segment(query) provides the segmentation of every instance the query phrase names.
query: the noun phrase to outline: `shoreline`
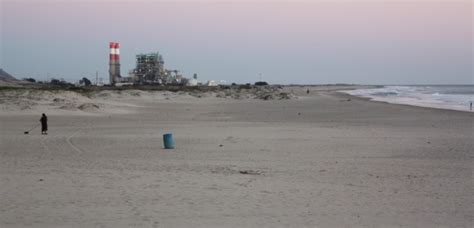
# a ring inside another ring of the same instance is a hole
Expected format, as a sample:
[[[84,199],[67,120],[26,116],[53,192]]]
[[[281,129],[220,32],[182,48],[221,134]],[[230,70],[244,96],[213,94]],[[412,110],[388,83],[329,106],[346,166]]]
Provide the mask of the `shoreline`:
[[[396,100],[392,102],[389,101],[379,100],[378,101],[376,97],[369,97],[369,95],[363,96],[365,95],[356,95],[345,92],[343,91],[349,91],[347,90],[343,90],[339,91],[336,91],[342,94],[340,95],[346,95],[361,99],[367,99],[368,101],[384,103],[389,104],[407,106],[415,107],[432,109],[441,110],[445,110],[461,112],[474,113],[474,109],[469,111],[469,107],[466,107],[466,109],[456,108],[438,107],[430,106],[429,104],[425,105],[421,104],[410,104],[406,103],[396,102]],[[453,85],[455,86],[466,86],[464,85]],[[438,85],[441,86],[445,86],[443,85]],[[430,85],[428,86],[432,86],[434,85]],[[453,86],[452,85],[448,85],[451,86]],[[353,89],[356,90],[358,89]]]
[[[467,111],[452,109],[441,108],[431,107],[419,106],[415,105],[396,103],[391,103],[386,101],[382,101],[374,100],[372,98],[353,95],[342,92],[335,92],[338,93],[337,96],[345,97],[349,97],[352,99],[356,99],[365,101],[389,105],[399,106],[422,109],[438,111],[447,112],[466,113],[470,113],[474,115],[474,108],[473,111],[465,110]]]

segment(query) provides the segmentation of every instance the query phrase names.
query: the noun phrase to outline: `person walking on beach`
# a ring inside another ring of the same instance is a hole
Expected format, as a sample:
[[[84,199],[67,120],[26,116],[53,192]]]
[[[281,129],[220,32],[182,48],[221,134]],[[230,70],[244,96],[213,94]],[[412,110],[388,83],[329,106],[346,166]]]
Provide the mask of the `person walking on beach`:
[[[470,105],[470,111],[472,111],[473,103],[471,100]]]
[[[41,134],[46,135],[47,133],[48,128],[47,123],[48,119],[47,121],[47,117],[43,112],[41,119],[40,118],[41,126]]]

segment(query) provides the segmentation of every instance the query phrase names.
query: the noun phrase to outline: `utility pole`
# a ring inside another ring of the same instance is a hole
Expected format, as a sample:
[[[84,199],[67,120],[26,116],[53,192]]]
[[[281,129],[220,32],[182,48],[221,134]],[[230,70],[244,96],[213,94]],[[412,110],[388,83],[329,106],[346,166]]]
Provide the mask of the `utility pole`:
[[[96,83],[95,83],[97,87],[98,85],[98,71],[96,71]]]

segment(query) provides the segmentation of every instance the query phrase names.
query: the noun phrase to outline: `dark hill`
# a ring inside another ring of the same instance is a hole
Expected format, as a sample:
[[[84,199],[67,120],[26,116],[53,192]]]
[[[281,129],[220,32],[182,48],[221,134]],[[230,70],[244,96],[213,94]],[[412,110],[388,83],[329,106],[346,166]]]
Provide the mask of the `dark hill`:
[[[0,81],[4,81],[13,82],[18,81],[17,79],[8,73],[6,72],[2,69],[0,69]]]

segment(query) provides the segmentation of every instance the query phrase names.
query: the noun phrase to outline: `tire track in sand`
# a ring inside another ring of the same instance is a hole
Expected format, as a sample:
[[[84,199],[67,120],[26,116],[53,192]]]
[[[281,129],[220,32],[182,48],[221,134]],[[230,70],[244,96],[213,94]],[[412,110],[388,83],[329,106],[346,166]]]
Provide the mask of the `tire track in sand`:
[[[123,204],[127,206],[129,211],[129,215],[133,216],[138,220],[140,220],[136,222],[148,223],[152,223],[151,224],[154,228],[158,225],[157,221],[154,221],[152,216],[144,215],[141,211],[139,206],[134,201],[133,197],[129,190],[125,186],[115,183],[109,178],[105,178],[104,182],[108,185],[115,185],[115,189],[118,190],[119,197],[123,200]],[[77,155],[85,155],[86,151],[73,143],[73,139],[86,129],[92,129],[93,124],[91,120],[86,126],[81,128],[74,132],[66,138],[66,142],[73,150],[77,152],[76,156]],[[88,170],[92,170],[95,165],[96,161],[92,161],[83,156],[75,158],[79,161],[83,161],[85,165],[93,166],[88,168]],[[127,179],[127,176],[122,167],[118,171],[117,175],[121,178]]]
[[[68,145],[80,155],[84,153],[84,151],[72,143],[72,141],[71,141],[74,136],[82,130],[84,129],[79,129],[77,130],[69,136],[67,137],[66,141]]]
[[[78,184],[79,182],[73,178],[72,178],[68,175],[67,174],[67,170],[70,168],[66,165],[62,164],[62,162],[57,162],[55,163],[54,164],[55,168],[54,169],[54,173],[59,174],[65,179],[63,180],[68,180],[73,186]],[[47,156],[49,156],[53,155],[54,151],[52,150],[50,141],[56,137],[51,137],[52,135],[48,135],[41,139],[40,142],[42,146],[45,150],[39,157],[39,161],[46,159]],[[56,143],[53,142],[52,145],[56,148],[56,152],[60,152],[64,149]],[[80,131],[80,129],[71,134],[68,138]],[[55,136],[61,136],[59,135],[53,135]],[[65,144],[69,145],[69,142]]]

